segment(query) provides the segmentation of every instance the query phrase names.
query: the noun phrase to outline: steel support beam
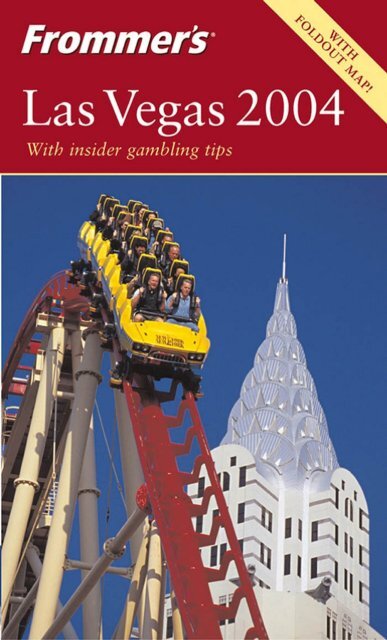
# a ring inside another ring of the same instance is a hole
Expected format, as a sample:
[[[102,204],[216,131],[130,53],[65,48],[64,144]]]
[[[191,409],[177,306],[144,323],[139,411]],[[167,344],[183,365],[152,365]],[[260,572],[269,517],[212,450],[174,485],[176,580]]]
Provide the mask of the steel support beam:
[[[38,550],[34,545],[29,545],[26,552],[26,557],[28,561],[37,580],[36,584],[39,582],[42,571],[42,564],[41,560],[39,556]],[[77,640],[78,637],[75,630],[69,621],[63,628],[63,633],[65,640]],[[59,600],[58,601],[56,612],[58,615],[63,608],[63,606]]]
[[[35,599],[38,587],[39,580],[38,578],[26,596],[14,615],[9,621],[2,634],[2,640],[11,640],[15,638],[18,634],[18,630],[20,622],[27,613],[29,609],[33,606]]]
[[[113,640],[131,640],[134,621],[140,602],[145,582],[147,572],[149,548],[150,527],[147,519],[143,529],[143,537],[133,574],[131,584],[127,598],[123,614],[113,636]]]
[[[159,613],[161,593],[162,577],[162,561],[161,542],[156,523],[153,521],[151,529],[148,565],[144,619],[142,633],[142,637],[148,640],[158,640]]]
[[[37,392],[39,388],[39,381],[33,381],[30,385],[24,397],[17,413],[16,419],[11,431],[9,439],[7,443],[2,463],[2,490],[3,494],[6,489],[9,478],[17,455],[21,446],[27,428],[32,416],[36,399]]]
[[[173,635],[174,640],[184,640],[184,635],[182,619],[177,604],[175,595],[173,591],[171,593],[172,613]]]
[[[24,558],[20,565],[20,567],[16,579],[14,583],[13,592],[13,596],[10,597],[10,604],[9,617],[12,618],[16,611],[26,592],[25,583],[27,564]]]
[[[125,494],[125,501],[128,514],[132,512],[136,505],[136,491],[144,483],[144,477],[138,455],[137,448],[134,436],[132,423],[125,396],[121,391],[114,390],[114,395],[119,438],[120,448],[121,464]],[[133,559],[137,558],[142,539],[142,533],[140,529],[130,542],[131,556]]]
[[[167,570],[167,565],[162,553],[161,581],[160,597],[159,604],[158,625],[157,634],[157,638],[163,638],[163,632],[165,612],[165,596],[166,592]]]
[[[42,636],[33,636],[31,632],[31,638],[41,637],[45,640],[49,640],[57,636],[91,590],[104,574],[111,563],[117,558],[122,556],[125,551],[125,544],[141,524],[143,520],[144,513],[137,508],[130,517],[114,538],[108,539],[104,545],[104,553],[98,560],[69,600],[53,623],[45,632]]]
[[[80,554],[82,562],[93,565],[99,556],[99,545],[98,500],[100,493],[97,487],[93,419],[91,415],[85,454],[83,460],[78,493],[80,538]],[[97,584],[84,601],[82,610],[83,622],[83,640],[96,640],[102,638],[101,605],[101,586]],[[83,348],[80,330],[70,334],[73,371],[75,378],[82,365]],[[87,574],[83,571],[82,575],[84,579]],[[74,388],[77,381],[74,380]]]
[[[93,568],[93,565],[89,563],[75,560],[71,559],[66,559],[65,566],[65,571],[78,570],[82,570],[82,572],[87,572]],[[124,567],[111,567],[105,572],[107,573],[117,575],[127,579],[131,580],[133,572],[131,567],[126,568]]]
[[[19,476],[15,481],[15,494],[3,546],[2,592],[3,596],[3,619],[5,619],[6,612],[14,581],[16,577],[20,555],[35,493],[39,487],[38,481],[40,468],[43,456],[61,369],[63,362],[65,343],[65,331],[63,327],[59,327],[52,330],[46,351],[42,373],[26,444]]]
[[[76,374],[76,379],[75,395],[67,435],[55,507],[48,537],[42,573],[37,596],[30,634],[30,638],[41,638],[54,619],[63,576],[65,557],[71,531],[84,455],[89,431],[90,420],[92,413],[98,384],[101,380],[100,371],[102,353],[98,333],[89,330],[86,340],[81,369]]]

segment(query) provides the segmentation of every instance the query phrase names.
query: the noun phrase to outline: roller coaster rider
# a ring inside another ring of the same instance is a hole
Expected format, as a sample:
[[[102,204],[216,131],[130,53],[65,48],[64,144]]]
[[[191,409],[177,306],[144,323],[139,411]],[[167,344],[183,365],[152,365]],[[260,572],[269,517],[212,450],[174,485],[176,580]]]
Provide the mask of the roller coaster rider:
[[[176,242],[164,242],[160,258],[158,259],[159,266],[162,272],[163,278],[165,281],[168,279],[170,271],[172,265],[175,260],[181,259],[180,249],[180,245]]]
[[[130,247],[121,264],[121,283],[129,283],[138,273],[137,267],[139,258],[147,250],[147,241],[146,237],[133,235],[130,242]]]
[[[158,235],[159,230],[163,230],[163,226],[164,224],[163,220],[157,217],[152,216],[148,219],[144,234],[148,240],[148,251],[151,251],[156,241],[157,233]]]
[[[108,223],[108,216],[103,211],[99,211],[99,213],[96,209],[90,216],[89,218],[91,222],[95,225],[96,229],[96,233],[104,230]]]
[[[132,216],[131,214],[123,214],[118,216],[115,221],[114,226],[114,230],[112,236],[110,240],[110,248],[109,253],[116,253],[118,257],[118,261],[121,263],[125,257],[127,253],[128,249],[128,244],[126,240],[126,228],[130,225]]]
[[[142,322],[145,320],[150,320],[162,322],[165,309],[165,304],[166,294],[161,283],[161,273],[157,270],[151,269],[147,269],[144,278],[144,283],[134,294],[132,298],[133,322]]]
[[[176,286],[180,275],[189,273],[189,265],[188,261],[182,259],[178,259],[173,261],[168,274],[168,278],[163,278],[163,284],[168,297],[176,291]]]
[[[147,231],[150,221],[156,219],[158,216],[157,212],[153,210],[147,209],[144,213],[141,221],[143,233],[145,235],[147,235]]]
[[[182,274],[177,278],[176,291],[167,299],[165,307],[168,314],[167,322],[175,324],[182,324],[196,332],[199,331],[197,323],[200,316],[200,298],[194,295],[194,277],[189,275]]]
[[[133,207],[132,212],[134,215],[134,224],[138,226],[142,225],[143,219],[145,212],[149,209],[148,205],[146,205],[140,202],[137,202]]]
[[[113,201],[118,202],[110,196],[102,196],[97,204],[96,208],[89,217],[89,220],[94,224],[96,228],[96,232],[103,231],[108,224],[111,213],[111,209],[109,203]]]
[[[150,250],[150,253],[154,254],[159,261],[164,243],[169,242],[173,242],[174,237],[173,234],[168,227],[165,230],[161,229],[156,233],[156,240],[153,244]]]

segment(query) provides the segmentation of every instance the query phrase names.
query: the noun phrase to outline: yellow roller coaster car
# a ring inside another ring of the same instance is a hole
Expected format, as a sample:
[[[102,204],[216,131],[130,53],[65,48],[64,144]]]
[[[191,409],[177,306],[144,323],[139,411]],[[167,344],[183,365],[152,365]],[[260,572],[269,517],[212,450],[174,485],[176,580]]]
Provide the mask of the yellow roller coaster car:
[[[109,240],[103,240],[101,231],[96,233],[96,227],[91,222],[85,222],[79,232],[78,243],[82,258],[86,261],[91,261],[93,270],[97,272],[105,297],[110,309],[114,315],[116,332],[122,349],[130,353],[134,362],[150,365],[167,365],[173,369],[194,370],[201,370],[209,350],[210,344],[203,315],[198,320],[198,331],[194,331],[186,326],[171,323],[148,320],[137,322],[132,321],[132,303],[128,296],[128,289],[127,284],[121,284],[121,269],[116,253],[110,253],[110,244]],[[156,268],[156,260],[154,256],[147,254],[142,254],[141,261],[144,268],[152,269]]]

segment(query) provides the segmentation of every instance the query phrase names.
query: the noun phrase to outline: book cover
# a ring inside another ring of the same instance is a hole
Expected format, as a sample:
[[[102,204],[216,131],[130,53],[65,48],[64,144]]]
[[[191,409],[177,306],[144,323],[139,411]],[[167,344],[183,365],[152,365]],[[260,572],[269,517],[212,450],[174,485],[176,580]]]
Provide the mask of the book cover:
[[[134,199],[156,213],[173,232],[195,284],[211,345],[201,374],[200,397],[196,400],[210,449],[243,443],[240,437],[228,440],[239,397],[247,390],[248,376],[273,321],[281,335],[275,285],[286,283],[290,301],[286,312],[294,316],[311,378],[340,468],[349,469],[364,492],[370,515],[370,555],[360,560],[362,543],[350,529],[341,531],[338,575],[325,559],[321,561],[318,578],[330,577],[333,598],[343,591],[344,612],[334,619],[335,634],[379,638],[386,634],[383,531],[385,526],[384,454],[386,444],[383,394],[386,302],[383,294],[384,242],[387,227],[385,159],[386,89],[385,7],[374,0],[361,10],[346,1],[340,3],[272,0],[227,6],[219,2],[129,4],[118,2],[99,6],[68,1],[64,7],[43,1],[37,6],[8,6],[1,46],[4,86],[1,110],[3,357],[5,368],[4,427],[3,524],[20,532],[4,541],[11,564],[3,584],[4,637],[42,637],[56,619],[56,596],[47,605],[41,592],[34,609],[31,591],[38,588],[31,541],[43,566],[52,513],[38,527],[35,514],[47,506],[48,494],[60,479],[66,439],[65,411],[71,411],[75,384],[62,380],[51,409],[44,446],[34,469],[23,466],[42,365],[47,348],[46,329],[40,323],[24,345],[32,318],[44,320],[46,295],[55,299],[59,284],[50,285],[29,314],[31,302],[52,276],[81,258],[78,231],[95,209],[101,193],[118,199],[122,207]],[[74,532],[59,543],[67,552],[49,578],[47,566],[42,579],[65,606],[89,571],[79,563],[94,545],[102,555],[104,541],[114,537],[127,518],[135,474],[128,473],[119,412],[108,383],[115,368],[114,356],[105,355],[94,418],[97,484],[83,493],[98,503],[98,532],[91,533],[78,510],[69,517]],[[122,626],[136,554],[132,551],[112,563],[117,571],[104,574],[86,605],[68,618],[65,637],[133,637]],[[283,537],[279,532],[273,552],[273,577],[264,578],[268,570],[249,542],[242,550],[246,565],[256,566],[258,602],[262,582],[273,591],[303,593],[318,584],[311,579],[308,549],[299,577],[294,560],[289,576],[282,571]],[[156,619],[148,610],[148,626],[136,618],[131,633],[146,637],[171,637],[172,604],[169,600]],[[66,327],[61,369],[72,378],[70,335],[74,329]],[[264,600],[261,607],[268,637],[283,637],[272,621],[271,606]],[[249,524],[243,526],[227,501],[239,540],[249,538]],[[230,614],[218,628],[224,637],[239,637]],[[357,612],[366,625],[343,626],[344,615]],[[114,301],[109,300],[103,322],[116,321]],[[209,566],[218,566],[222,560],[206,549],[203,556]],[[162,546],[167,555],[174,538],[162,532]],[[344,550],[344,534],[354,538],[352,555]],[[196,637],[183,614],[186,637]],[[213,594],[215,605],[223,605],[223,591]],[[168,572],[164,592],[171,592],[173,579]],[[370,570],[370,583],[363,581],[363,566]],[[210,549],[227,543],[220,537]],[[332,626],[322,632],[334,638]]]

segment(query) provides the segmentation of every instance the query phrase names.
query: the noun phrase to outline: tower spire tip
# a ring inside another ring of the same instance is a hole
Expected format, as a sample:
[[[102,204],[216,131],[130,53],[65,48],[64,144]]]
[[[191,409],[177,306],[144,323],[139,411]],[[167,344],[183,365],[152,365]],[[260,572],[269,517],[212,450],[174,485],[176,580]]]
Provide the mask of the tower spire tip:
[[[280,280],[280,282],[285,283],[287,282],[286,271],[286,250],[287,238],[287,234],[285,233],[283,237],[283,253],[282,272],[282,276]]]

